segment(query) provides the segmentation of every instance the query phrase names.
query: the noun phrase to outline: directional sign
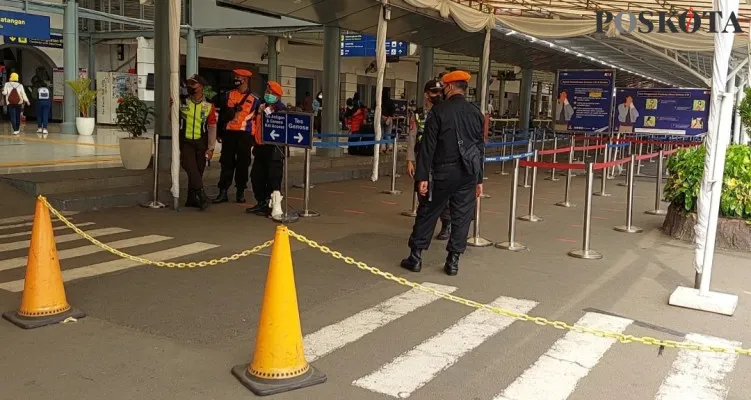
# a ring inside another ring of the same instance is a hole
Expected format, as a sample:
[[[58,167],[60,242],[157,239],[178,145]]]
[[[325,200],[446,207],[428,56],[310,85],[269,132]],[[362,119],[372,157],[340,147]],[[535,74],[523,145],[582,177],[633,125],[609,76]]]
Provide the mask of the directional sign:
[[[0,10],[0,35],[8,37],[19,37],[29,39],[50,40],[50,17],[46,16],[26,13],[9,11],[5,10]]]
[[[312,148],[312,114],[300,113],[288,112],[290,113],[280,113],[264,114],[263,121],[262,138],[264,143],[271,143],[293,147]]]

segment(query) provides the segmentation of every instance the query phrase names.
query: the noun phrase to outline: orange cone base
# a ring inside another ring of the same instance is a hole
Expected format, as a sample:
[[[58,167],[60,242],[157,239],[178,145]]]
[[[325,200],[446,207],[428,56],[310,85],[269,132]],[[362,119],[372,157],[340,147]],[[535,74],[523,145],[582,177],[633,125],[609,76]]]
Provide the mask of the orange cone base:
[[[255,394],[259,396],[264,396],[276,394],[312,386],[326,382],[327,376],[310,365],[307,372],[297,377],[282,379],[266,379],[253,376],[248,373],[249,364],[245,364],[232,367],[232,374],[247,388]]]
[[[17,311],[5,312],[2,317],[17,326],[24,329],[32,329],[55,324],[62,322],[68,318],[82,319],[87,315],[83,312],[73,308],[71,308],[67,311],[54,315],[35,317],[29,317],[21,316]]]

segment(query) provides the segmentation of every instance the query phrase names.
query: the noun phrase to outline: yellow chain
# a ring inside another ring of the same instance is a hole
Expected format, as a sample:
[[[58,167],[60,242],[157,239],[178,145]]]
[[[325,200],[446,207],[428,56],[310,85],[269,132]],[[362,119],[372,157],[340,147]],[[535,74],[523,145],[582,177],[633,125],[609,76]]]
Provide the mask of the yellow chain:
[[[237,260],[258,252],[272,245],[273,239],[262,244],[227,257],[206,261],[192,262],[173,262],[155,261],[136,256],[123,252],[99,241],[76,226],[72,223],[58,211],[50,205],[46,198],[40,195],[38,198],[48,208],[50,212],[68,227],[88,241],[97,246],[113,254],[123,258],[131,260],[140,264],[150,265],[169,268],[188,269],[199,267],[213,266]]]
[[[733,353],[747,356],[751,355],[751,349],[745,349],[741,348],[703,345],[690,342],[685,342],[647,337],[638,337],[621,333],[589,328],[578,325],[572,325],[563,321],[552,321],[542,317],[536,317],[489,305],[480,303],[431,288],[394,275],[353,259],[318,243],[292,231],[288,230],[290,236],[309,246],[346,263],[386,279],[433,295],[457,303],[477,309],[481,309],[523,321],[532,322],[541,326],[550,326],[557,329],[566,330],[594,335],[599,337],[615,339],[621,343],[640,343],[646,345],[706,352]]]

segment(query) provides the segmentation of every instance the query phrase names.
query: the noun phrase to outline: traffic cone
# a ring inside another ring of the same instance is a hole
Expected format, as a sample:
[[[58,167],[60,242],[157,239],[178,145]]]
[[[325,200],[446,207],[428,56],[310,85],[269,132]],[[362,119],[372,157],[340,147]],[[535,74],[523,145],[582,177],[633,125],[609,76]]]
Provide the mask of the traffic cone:
[[[303,341],[297,300],[288,229],[284,226],[278,226],[275,234],[259,322],[254,353],[251,363],[235,366],[231,372],[240,382],[258,396],[277,394],[326,382],[327,377],[309,364],[304,356]]]
[[[19,310],[4,313],[3,317],[14,324],[25,329],[31,329],[58,323],[72,317],[78,319],[85,317],[85,313],[72,308],[67,301],[49,211],[40,197],[37,201],[25,277],[24,289]]]

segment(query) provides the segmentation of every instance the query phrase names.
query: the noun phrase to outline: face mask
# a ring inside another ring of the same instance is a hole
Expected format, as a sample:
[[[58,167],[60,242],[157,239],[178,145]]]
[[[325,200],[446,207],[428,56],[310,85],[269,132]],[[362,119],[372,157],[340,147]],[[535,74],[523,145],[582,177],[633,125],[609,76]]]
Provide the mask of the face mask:
[[[430,102],[434,105],[439,104],[443,99],[442,100],[442,95],[436,95],[434,96],[429,96],[429,98]]]
[[[242,80],[238,79],[235,79],[234,82],[235,87],[238,87],[242,85]]]
[[[191,87],[187,87],[187,94],[191,96],[197,93],[197,88]]]
[[[264,100],[269,104],[273,104],[277,102],[278,100],[277,96],[276,96],[272,94],[265,94],[264,96]]]

